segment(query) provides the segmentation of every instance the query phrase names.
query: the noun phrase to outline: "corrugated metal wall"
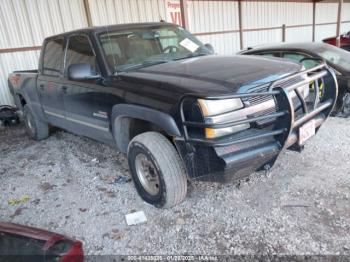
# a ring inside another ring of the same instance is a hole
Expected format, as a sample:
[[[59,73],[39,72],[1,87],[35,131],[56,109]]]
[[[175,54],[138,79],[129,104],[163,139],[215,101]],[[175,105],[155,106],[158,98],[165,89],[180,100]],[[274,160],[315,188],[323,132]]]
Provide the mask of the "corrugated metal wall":
[[[300,2],[260,2],[248,1],[243,3],[243,29],[265,28],[280,27],[284,24],[287,26],[306,24],[312,24],[312,12],[313,8],[312,3]],[[247,32],[244,33],[244,47],[274,42],[281,42],[282,38],[282,28],[278,29]],[[286,41],[312,41],[312,26],[299,28],[286,29]]]
[[[0,49],[40,46],[43,39],[47,36],[88,26],[83,0],[0,0]],[[312,41],[312,3],[303,2],[247,1],[242,1],[242,11],[243,41],[244,47],[273,42],[282,42],[282,24],[287,25],[286,34],[286,41]],[[219,54],[234,54],[240,49],[238,3],[237,1],[218,0],[212,1],[188,0],[189,30],[196,34],[204,43],[211,43]],[[88,0],[93,25],[102,25],[135,22],[146,22],[167,20],[167,0]],[[16,70],[37,69],[39,51],[26,51],[11,53],[0,53],[0,104],[12,104],[13,102],[7,87],[7,77],[10,72]],[[316,23],[326,23],[316,26],[316,40],[319,41],[326,37],[335,35],[336,31],[337,9],[338,5],[334,3],[317,3],[316,8]],[[350,21],[350,3],[344,3],[343,21]],[[350,23],[342,23],[342,31],[349,31]],[[292,27],[299,24],[309,25],[301,27]]]
[[[159,21],[162,19],[166,20],[166,1],[162,0],[89,0],[90,7],[93,25],[97,25],[98,26],[103,25],[114,24],[127,23],[146,22],[150,22]]]
[[[337,23],[338,4],[334,3],[323,3],[322,5],[320,4],[316,6],[316,24],[321,23]],[[336,24],[331,24],[333,25],[320,25],[316,26],[316,36],[315,40],[320,41],[325,38],[335,34],[336,30]]]
[[[188,2],[188,7],[189,29],[192,33],[213,32],[219,32],[233,30],[239,30],[238,6],[238,2],[222,1],[205,1],[196,0]],[[211,43],[215,48],[218,53],[227,54],[232,54],[239,50],[239,33],[218,33],[207,35],[203,35],[197,36],[205,43]]]
[[[350,21],[350,3],[344,3],[343,13],[342,16],[342,20],[345,21]],[[350,30],[350,22],[346,22],[348,23],[342,23],[341,32],[346,32]]]
[[[87,22],[84,10],[83,2],[80,0],[0,0],[0,49],[23,47],[40,46],[44,38],[51,35],[87,26]],[[25,51],[27,52],[5,53],[0,54],[0,104],[13,104],[13,100],[9,92],[7,85],[7,78],[9,73],[15,70],[23,70],[36,69],[38,63],[39,51]]]

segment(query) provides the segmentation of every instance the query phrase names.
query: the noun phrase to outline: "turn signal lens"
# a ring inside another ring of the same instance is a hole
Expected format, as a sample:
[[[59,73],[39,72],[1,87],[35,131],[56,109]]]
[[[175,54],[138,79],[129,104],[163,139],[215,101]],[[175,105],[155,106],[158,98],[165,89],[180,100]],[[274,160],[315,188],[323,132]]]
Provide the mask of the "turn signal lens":
[[[237,132],[248,129],[250,126],[248,123],[247,124],[243,124],[225,128],[220,128],[216,129],[212,128],[205,128],[205,137],[211,139],[220,137],[230,135]]]

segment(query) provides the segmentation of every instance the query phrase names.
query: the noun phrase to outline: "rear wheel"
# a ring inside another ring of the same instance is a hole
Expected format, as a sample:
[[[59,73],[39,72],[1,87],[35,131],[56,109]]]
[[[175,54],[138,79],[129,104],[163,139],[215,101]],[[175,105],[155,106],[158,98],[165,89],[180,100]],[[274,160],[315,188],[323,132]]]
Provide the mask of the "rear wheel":
[[[184,166],[174,146],[162,134],[155,132],[146,132],[135,137],[130,143],[128,149],[128,159],[129,165],[135,186],[139,194],[144,201],[157,207],[161,207],[168,208],[177,205],[183,201],[187,192],[187,178]]]
[[[35,116],[28,106],[29,105],[24,105],[23,110],[23,116],[26,128],[27,133],[32,139],[37,140],[42,140],[48,137],[49,135],[49,128],[47,123],[40,120],[36,117]]]

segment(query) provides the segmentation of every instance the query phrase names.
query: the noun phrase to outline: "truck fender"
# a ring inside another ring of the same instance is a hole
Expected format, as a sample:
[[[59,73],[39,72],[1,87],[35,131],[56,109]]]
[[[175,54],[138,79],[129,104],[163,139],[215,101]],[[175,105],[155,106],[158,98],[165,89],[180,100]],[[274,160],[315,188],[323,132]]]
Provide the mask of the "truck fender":
[[[121,151],[126,153],[129,141],[129,137],[128,130],[124,129],[127,120],[134,119],[138,119],[146,121],[151,123],[157,126],[166,132],[170,136],[176,136],[180,138],[181,134],[175,121],[172,116],[163,112],[153,109],[138,105],[128,104],[118,104],[113,107],[112,112],[111,120],[111,125],[112,133],[118,148]]]
[[[15,103],[18,108],[22,111],[23,110],[21,102],[19,99],[19,96],[22,96],[24,99],[26,103],[26,104],[34,115],[34,116],[44,122],[47,122],[47,120],[43,110],[41,104],[37,102],[33,102],[28,96],[26,92],[24,92],[16,91],[13,96],[14,96]]]

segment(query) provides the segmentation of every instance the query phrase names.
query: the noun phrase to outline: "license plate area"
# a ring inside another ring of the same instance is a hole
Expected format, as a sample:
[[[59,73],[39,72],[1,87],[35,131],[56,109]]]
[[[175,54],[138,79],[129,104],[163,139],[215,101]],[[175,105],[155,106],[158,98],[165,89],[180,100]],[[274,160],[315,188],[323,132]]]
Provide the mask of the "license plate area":
[[[311,138],[311,137],[315,135],[315,120],[311,120],[299,128],[299,145],[304,145],[307,140]]]

